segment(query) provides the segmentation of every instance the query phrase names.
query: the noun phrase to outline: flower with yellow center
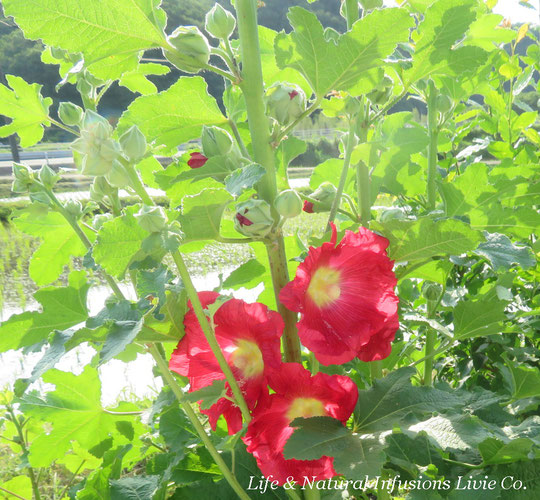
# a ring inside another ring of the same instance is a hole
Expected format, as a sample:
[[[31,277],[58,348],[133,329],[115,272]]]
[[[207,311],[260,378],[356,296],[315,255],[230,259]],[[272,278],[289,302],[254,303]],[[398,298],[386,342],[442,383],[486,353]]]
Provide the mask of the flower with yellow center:
[[[299,417],[308,418],[316,416],[323,416],[327,415],[323,404],[320,400],[313,398],[298,397],[294,399],[287,413],[287,418],[291,421]]]
[[[335,302],[340,296],[341,292],[340,283],[341,274],[339,270],[328,267],[320,266],[314,273],[310,281],[307,293],[316,306],[320,308],[327,307]]]
[[[239,339],[236,343],[236,349],[231,353],[230,360],[234,366],[240,370],[244,378],[251,378],[262,374],[264,369],[264,363],[261,351],[256,343],[243,339]]]

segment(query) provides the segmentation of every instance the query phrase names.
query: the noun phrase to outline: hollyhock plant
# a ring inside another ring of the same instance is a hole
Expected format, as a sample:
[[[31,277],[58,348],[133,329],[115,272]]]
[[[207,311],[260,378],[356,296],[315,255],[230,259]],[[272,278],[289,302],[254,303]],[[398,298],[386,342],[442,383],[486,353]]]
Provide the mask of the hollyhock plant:
[[[270,371],[278,368],[281,362],[280,339],[284,325],[280,315],[259,303],[249,304],[237,299],[230,299],[218,308],[213,317],[216,337],[223,353],[244,395],[248,407],[252,410],[261,396],[267,389],[266,379]],[[169,362],[170,369],[189,378],[191,392],[210,385],[215,381],[225,378],[191,307],[184,319],[185,335],[180,341]],[[227,422],[230,435],[238,432],[242,426],[241,410],[226,398],[221,398],[218,402],[202,412],[208,415],[211,426],[215,431],[218,417],[222,414]],[[217,292],[199,292],[199,297],[204,308],[216,301],[219,296]],[[229,398],[231,392],[227,385]]]
[[[276,392],[265,396],[254,411],[253,418],[243,439],[249,452],[253,454],[263,475],[284,484],[292,476],[296,482],[303,482],[304,476],[310,478],[314,477],[318,480],[329,479],[336,475],[333,465],[333,458],[324,456],[316,460],[307,460],[285,459],[283,453],[285,444],[294,431],[290,424],[295,418],[301,417],[328,416],[340,420],[344,425],[353,412],[358,396],[358,389],[352,380],[346,376],[318,373],[313,376],[299,363],[283,363],[278,371],[274,372],[269,379],[269,385]]]
[[[387,255],[388,240],[363,227],[356,232],[346,231],[342,241],[336,245],[337,237],[336,229],[333,225],[331,241],[317,248],[311,247],[305,260],[298,268],[295,278],[283,288],[280,294],[280,300],[288,309],[303,314],[298,325],[300,339],[304,346],[311,350],[323,365],[346,363],[357,357],[364,361],[373,361],[386,358],[390,354],[392,341],[399,325],[397,313],[398,299],[394,292],[397,281],[392,269],[393,263]]]
[[[190,154],[190,158],[187,163],[189,167],[193,169],[198,168],[204,166],[208,159],[206,156],[199,152],[191,152]]]

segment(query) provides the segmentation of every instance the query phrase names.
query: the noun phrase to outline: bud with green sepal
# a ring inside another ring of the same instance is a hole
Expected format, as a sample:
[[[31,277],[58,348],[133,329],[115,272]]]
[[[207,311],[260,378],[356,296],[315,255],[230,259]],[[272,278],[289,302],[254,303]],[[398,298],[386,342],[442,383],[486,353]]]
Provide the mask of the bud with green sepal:
[[[251,199],[245,202],[239,203],[236,207],[236,212],[234,224],[237,231],[246,236],[254,238],[264,238],[271,230],[274,224],[271,212],[270,206],[266,201],[262,200]]]
[[[60,178],[60,175],[52,170],[47,164],[44,164],[39,171],[38,175],[40,181],[46,189],[52,189],[57,182]]]
[[[123,152],[130,161],[134,163],[142,159],[146,152],[147,144],[145,137],[137,126],[133,125],[120,137],[119,141]]]
[[[94,218],[93,222],[93,226],[95,230],[99,231],[105,222],[109,222],[108,221],[113,219],[113,215],[110,213],[105,213],[103,214],[97,214]]]
[[[286,218],[292,218],[298,216],[302,211],[302,207],[303,205],[302,200],[298,193],[293,189],[289,189],[279,193],[274,202],[274,206],[281,217]]]
[[[158,233],[164,230],[167,224],[167,219],[162,208],[155,206],[151,207],[143,205],[139,211],[135,216],[141,228],[151,233]]]
[[[334,199],[337,193],[336,187],[331,182],[323,182],[310,196],[308,201],[304,205],[304,211],[311,213],[325,212],[330,211]]]
[[[236,26],[236,21],[234,16],[220,5],[216,3],[212,9],[207,14],[205,20],[205,28],[208,33],[218,39],[228,39],[233,32]]]
[[[112,187],[107,181],[105,177],[101,176],[95,178],[90,188],[90,198],[94,201],[103,203],[105,197],[110,196],[117,192],[117,189]]]
[[[131,180],[124,167],[118,160],[114,160],[109,171],[105,174],[105,178],[111,186],[118,188],[123,189],[130,185]]]
[[[224,156],[229,154],[233,148],[233,140],[229,133],[225,130],[216,126],[203,126],[201,138],[202,147],[204,155],[208,158],[215,156]]]
[[[13,193],[26,193],[34,180],[34,175],[31,169],[25,165],[17,163],[13,163],[12,169],[13,173],[14,180],[12,184],[11,189]]]
[[[80,107],[70,102],[60,102],[58,113],[59,117],[64,124],[70,126],[80,126],[83,119],[84,114],[84,110]]]
[[[176,29],[167,39],[171,48],[165,52],[165,58],[183,72],[196,73],[207,66],[210,56],[211,48],[206,38],[196,26],[183,26]]]
[[[437,112],[438,111],[443,114],[447,113],[451,110],[453,106],[453,102],[451,98],[446,95],[442,94],[437,96],[436,104],[437,108]]]
[[[80,201],[76,200],[69,200],[65,203],[64,207],[65,211],[70,215],[76,219],[78,219],[82,216],[83,212],[83,207]]]
[[[301,116],[306,109],[306,97],[304,91],[297,85],[286,83],[276,83],[269,88],[266,93],[266,99],[267,111],[270,117],[274,118],[280,125],[285,126],[289,124]]]
[[[422,293],[425,298],[430,301],[434,301],[438,300],[442,291],[441,285],[431,282],[425,282],[422,288]]]

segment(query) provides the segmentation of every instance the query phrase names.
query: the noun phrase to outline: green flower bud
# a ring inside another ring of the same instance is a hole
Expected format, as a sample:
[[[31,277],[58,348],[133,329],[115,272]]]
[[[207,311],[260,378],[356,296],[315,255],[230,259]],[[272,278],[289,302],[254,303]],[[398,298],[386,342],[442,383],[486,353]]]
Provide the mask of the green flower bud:
[[[190,73],[197,73],[208,63],[210,56],[210,47],[206,38],[196,26],[183,26],[176,29],[167,39],[172,49],[165,52],[165,57],[180,70]]]
[[[91,110],[87,110],[84,114],[82,124],[82,128],[86,133],[92,132],[96,136],[103,139],[108,138],[112,132],[112,128],[108,120],[97,113]]]
[[[312,209],[313,213],[330,211],[333,201],[335,198],[337,191],[336,187],[332,183],[328,182],[323,182],[309,197],[314,200]]]
[[[284,83],[276,83],[269,88],[266,94],[267,111],[269,115],[277,121],[280,125],[284,126],[289,124],[299,117],[306,110],[306,97],[302,89],[296,85]]]
[[[453,104],[452,99],[448,96],[442,94],[438,96],[437,95],[436,107],[437,105],[437,110],[442,113],[446,113],[450,111],[452,108]]]
[[[422,290],[422,294],[427,300],[434,301],[439,299],[442,289],[441,285],[432,282],[428,282],[423,284]]]
[[[236,26],[236,21],[234,16],[220,5],[216,3],[212,9],[207,14],[205,20],[205,28],[208,33],[218,39],[228,39],[233,32]]]
[[[65,125],[72,126],[79,126],[81,123],[83,118],[84,112],[82,108],[70,102],[62,102],[59,107],[58,114],[61,120]]]
[[[203,153],[208,158],[221,155],[226,155],[231,151],[233,144],[233,140],[227,131],[215,126],[203,126],[201,138]]]
[[[111,186],[122,189],[130,185],[130,180],[128,174],[123,166],[118,160],[114,160],[109,171],[105,174],[105,178]]]
[[[14,162],[12,168],[14,178],[19,181],[25,183],[30,184],[33,179],[33,175],[32,171],[28,166]]]
[[[40,203],[47,206],[51,205],[51,200],[47,194],[43,190],[40,186],[34,184],[29,186],[28,191],[31,202],[35,202]]]
[[[277,211],[282,217],[287,218],[292,218],[298,216],[302,212],[302,208],[303,204],[302,199],[296,191],[292,189],[289,189],[282,192],[277,196],[275,200],[274,205]]]
[[[95,178],[90,188],[90,196],[91,200],[98,202],[103,202],[103,200],[106,196],[110,196],[115,190],[107,181],[104,176],[100,176]]]
[[[266,201],[252,199],[236,205],[236,214],[234,224],[237,231],[245,236],[257,238],[264,238],[270,231],[274,223],[271,213],[270,207]]]
[[[122,150],[129,160],[133,162],[137,162],[143,157],[146,152],[147,143],[145,137],[137,126],[133,125],[121,136],[119,140]]]
[[[98,155],[85,155],[83,159],[80,172],[84,175],[93,176],[104,176],[112,169],[113,161],[105,159]]]
[[[64,208],[67,213],[77,219],[80,218],[83,212],[83,207],[79,200],[69,200],[65,203]]]
[[[105,213],[103,214],[97,214],[94,218],[93,222],[93,226],[95,230],[99,231],[105,222],[112,220],[113,217],[111,213]]]
[[[12,184],[11,187],[11,191],[14,193],[27,193],[29,188],[29,184],[25,182],[15,179]]]
[[[141,228],[151,233],[159,233],[166,227],[167,223],[167,219],[162,208],[160,207],[151,207],[143,205],[139,211],[135,216]]]
[[[56,183],[60,179],[60,175],[52,170],[48,165],[44,164],[39,171],[39,179],[43,185],[47,188],[51,189]]]

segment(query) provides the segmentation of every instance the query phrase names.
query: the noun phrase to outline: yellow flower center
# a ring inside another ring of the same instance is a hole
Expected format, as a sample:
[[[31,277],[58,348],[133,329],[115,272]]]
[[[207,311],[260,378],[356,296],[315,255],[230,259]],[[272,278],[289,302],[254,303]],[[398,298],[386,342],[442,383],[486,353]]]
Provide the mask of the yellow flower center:
[[[241,338],[236,344],[237,346],[235,350],[231,353],[230,359],[233,365],[240,370],[244,378],[250,378],[261,374],[264,369],[264,363],[261,351],[256,343]]]
[[[291,421],[299,417],[308,418],[316,416],[325,416],[326,414],[323,403],[319,400],[314,398],[305,398],[299,397],[294,400],[286,414],[287,418]]]
[[[311,279],[307,292],[310,297],[318,308],[326,307],[333,303],[340,297],[341,291],[339,284],[341,274],[338,270],[328,267],[321,267],[316,270]]]

